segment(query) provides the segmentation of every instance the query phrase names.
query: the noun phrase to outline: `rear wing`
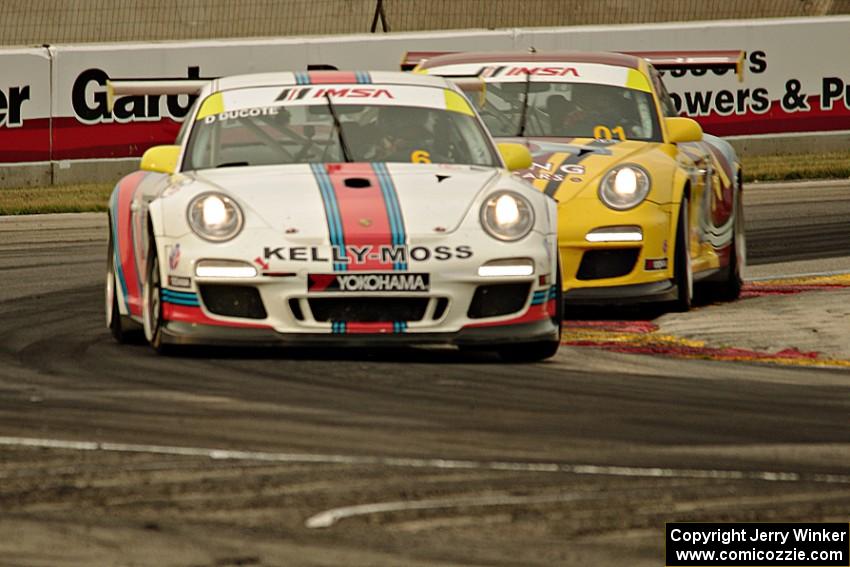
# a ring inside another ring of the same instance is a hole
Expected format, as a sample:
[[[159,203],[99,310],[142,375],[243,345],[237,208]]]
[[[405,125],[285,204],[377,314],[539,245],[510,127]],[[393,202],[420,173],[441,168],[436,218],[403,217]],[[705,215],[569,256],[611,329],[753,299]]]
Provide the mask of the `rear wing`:
[[[405,53],[400,65],[401,71],[411,71],[421,63],[428,59],[439,56],[457,53],[460,52],[446,51],[410,51]]]
[[[116,97],[131,95],[177,95],[181,94],[198,95],[203,88],[211,82],[207,80],[180,79],[176,80],[118,80],[107,80],[107,108],[112,111]]]
[[[624,51],[619,53],[643,58],[659,70],[700,70],[733,69],[738,77],[739,81],[743,81],[743,74],[745,54],[744,50],[694,50],[692,51]],[[405,54],[401,63],[401,71],[411,71],[426,60],[442,55],[446,55],[460,52],[441,51],[410,51]]]
[[[743,73],[745,54],[744,50],[709,50],[705,51],[659,51],[625,52],[620,53],[643,58],[659,70],[701,70],[730,69],[734,70],[740,81],[743,80]]]

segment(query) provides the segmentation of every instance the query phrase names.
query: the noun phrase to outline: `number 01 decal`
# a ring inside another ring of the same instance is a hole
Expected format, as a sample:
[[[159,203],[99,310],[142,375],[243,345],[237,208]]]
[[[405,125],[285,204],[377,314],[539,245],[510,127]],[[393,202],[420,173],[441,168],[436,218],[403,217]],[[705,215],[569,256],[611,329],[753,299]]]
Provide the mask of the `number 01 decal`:
[[[623,126],[617,126],[612,129],[602,125],[598,125],[594,127],[593,138],[611,140],[615,134],[620,141],[626,141],[626,135]]]

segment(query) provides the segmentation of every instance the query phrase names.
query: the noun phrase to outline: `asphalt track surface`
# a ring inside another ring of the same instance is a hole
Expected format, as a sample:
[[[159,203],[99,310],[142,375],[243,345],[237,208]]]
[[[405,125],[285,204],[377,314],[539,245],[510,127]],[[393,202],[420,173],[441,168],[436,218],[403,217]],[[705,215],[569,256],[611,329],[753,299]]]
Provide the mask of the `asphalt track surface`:
[[[351,351],[293,351],[195,350],[180,358],[160,357],[144,345],[117,346],[103,327],[101,284],[106,240],[103,215],[0,220],[0,535],[1,566],[126,565],[222,566],[653,565],[662,565],[665,521],[846,521],[850,502],[850,391],[846,372],[674,359],[565,347],[552,362],[508,366],[487,355],[465,356],[451,350]],[[848,255],[846,228],[837,220],[850,209],[847,185],[825,187],[760,189],[747,196],[750,255],[758,262],[778,262],[804,253],[807,258]]]
[[[745,188],[745,197],[747,217],[747,234],[749,249],[748,261],[751,265],[850,256],[850,200],[850,182],[816,182],[789,183],[777,183]]]

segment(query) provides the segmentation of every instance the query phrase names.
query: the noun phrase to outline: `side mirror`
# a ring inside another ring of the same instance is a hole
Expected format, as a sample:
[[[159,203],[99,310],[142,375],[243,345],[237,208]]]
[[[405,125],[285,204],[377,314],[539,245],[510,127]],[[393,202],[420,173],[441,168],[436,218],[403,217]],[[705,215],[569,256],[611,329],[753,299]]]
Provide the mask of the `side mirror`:
[[[176,173],[177,165],[181,147],[177,145],[163,145],[161,146],[155,146],[149,149],[143,154],[140,167],[141,170],[169,174]]]
[[[703,136],[703,131],[700,125],[694,119],[680,117],[665,118],[665,122],[668,135],[668,141],[671,143],[697,142],[702,140]]]
[[[525,145],[517,143],[498,143],[497,146],[508,170],[513,171],[527,169],[532,166],[532,157],[530,152]]]

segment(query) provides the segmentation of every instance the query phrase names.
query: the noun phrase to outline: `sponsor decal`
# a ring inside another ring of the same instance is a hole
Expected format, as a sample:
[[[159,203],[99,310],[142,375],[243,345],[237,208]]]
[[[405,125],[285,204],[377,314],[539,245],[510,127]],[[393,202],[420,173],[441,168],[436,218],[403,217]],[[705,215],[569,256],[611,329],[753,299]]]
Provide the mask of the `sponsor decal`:
[[[668,266],[668,262],[666,258],[661,258],[655,259],[647,258],[645,261],[645,271],[661,270],[665,270]]]
[[[343,274],[308,274],[308,291],[315,292],[333,291],[338,292],[426,292],[430,289],[429,274],[423,273],[362,273],[355,272]]]
[[[603,148],[607,145],[613,144],[619,142],[616,140],[603,140],[597,139],[584,146],[577,147],[575,153],[570,154],[561,161],[559,165],[560,167],[577,165],[586,158],[592,155],[610,155],[611,151]],[[547,183],[544,189],[544,193],[549,196],[554,196],[558,190],[560,183],[557,179],[550,179]]]
[[[168,282],[170,287],[179,288],[191,288],[191,278],[169,275],[168,278]]]
[[[480,78],[494,78],[501,74],[507,67],[503,65],[504,66],[488,66],[483,68],[479,75]]]
[[[301,100],[310,92],[311,88],[285,88],[275,100],[275,102]]]
[[[334,98],[384,98],[393,99],[395,98],[389,90],[384,88],[372,88],[361,87],[357,88],[318,88],[314,94],[312,94],[312,98],[323,98],[327,97]]]
[[[565,163],[558,165],[548,160],[546,163],[533,162],[531,167],[519,176],[525,179],[539,179],[549,181],[562,181],[569,175],[574,175],[578,176],[586,174],[585,165]]]
[[[181,257],[181,251],[180,244],[178,243],[172,247],[168,246],[168,258],[169,266],[172,271],[176,270],[179,264]]]
[[[360,246],[355,245],[333,246],[294,246],[264,247],[262,255],[256,258],[255,262],[264,269],[268,269],[271,260],[298,262],[329,262],[346,265],[361,265],[373,262],[391,265],[398,263],[406,263],[410,261],[422,262],[431,260],[444,261],[455,259],[464,260],[473,257],[472,247],[466,245],[450,246],[369,245],[365,244]]]
[[[571,76],[578,77],[580,76],[578,70],[574,67],[553,66],[541,67],[527,67],[521,66],[510,68],[505,75],[509,76],[526,75],[537,76]]]
[[[387,88],[371,87],[302,87],[298,88],[284,88],[275,100],[276,102],[300,100],[305,98],[314,99],[324,99],[328,97],[335,99],[395,99],[396,97]]]
[[[279,112],[278,108],[274,107],[259,107],[255,108],[252,108],[226,111],[219,114],[206,116],[202,121],[206,124],[210,124],[219,121],[262,116],[277,115]]]
[[[543,191],[550,196],[554,196],[564,181],[568,179],[573,182],[581,182],[587,171],[582,161],[593,155],[611,155],[612,151],[604,147],[618,142],[618,140],[594,140],[584,145],[560,144],[537,146],[533,149],[533,157],[534,161],[529,169],[514,172],[514,174],[533,183],[535,187]]]

